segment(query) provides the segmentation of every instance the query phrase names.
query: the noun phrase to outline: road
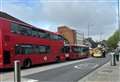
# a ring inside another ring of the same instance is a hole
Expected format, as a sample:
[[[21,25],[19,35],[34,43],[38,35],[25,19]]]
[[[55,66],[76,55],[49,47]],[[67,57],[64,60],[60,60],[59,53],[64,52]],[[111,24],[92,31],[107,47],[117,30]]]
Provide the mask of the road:
[[[109,61],[110,60],[110,56],[105,57],[107,58],[92,58],[88,60],[84,61],[76,62],[78,63],[71,64],[56,68],[51,69],[44,71],[39,72],[32,74],[24,76],[24,78],[25,78],[31,79],[38,80],[38,82],[76,82],[85,76],[89,73],[93,71]]]

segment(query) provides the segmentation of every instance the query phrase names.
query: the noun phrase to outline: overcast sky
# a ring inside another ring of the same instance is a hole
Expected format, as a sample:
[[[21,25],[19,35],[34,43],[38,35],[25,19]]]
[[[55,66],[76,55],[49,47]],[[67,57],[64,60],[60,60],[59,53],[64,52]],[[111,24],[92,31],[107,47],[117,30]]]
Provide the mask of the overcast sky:
[[[81,33],[84,33],[87,38],[88,30],[88,25],[90,29],[90,36],[95,40],[106,39],[118,28],[117,25],[117,12],[118,0],[1,0],[0,5],[0,10],[8,13],[24,21],[40,28],[46,29],[55,32],[53,31],[57,31],[57,27],[61,25],[65,25],[69,26],[74,29]],[[101,37],[100,39],[100,35],[101,33]]]

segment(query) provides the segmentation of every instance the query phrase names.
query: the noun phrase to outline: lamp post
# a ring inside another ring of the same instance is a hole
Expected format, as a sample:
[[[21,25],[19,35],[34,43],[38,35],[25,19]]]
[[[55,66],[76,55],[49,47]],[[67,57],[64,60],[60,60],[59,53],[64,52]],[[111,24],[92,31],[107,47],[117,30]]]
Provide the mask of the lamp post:
[[[120,22],[119,24],[120,20],[119,15],[120,17],[119,10],[119,0],[118,1],[118,25],[119,37],[119,42],[120,40]]]
[[[88,31],[88,38],[90,38],[90,24],[88,22],[88,29],[87,27]]]

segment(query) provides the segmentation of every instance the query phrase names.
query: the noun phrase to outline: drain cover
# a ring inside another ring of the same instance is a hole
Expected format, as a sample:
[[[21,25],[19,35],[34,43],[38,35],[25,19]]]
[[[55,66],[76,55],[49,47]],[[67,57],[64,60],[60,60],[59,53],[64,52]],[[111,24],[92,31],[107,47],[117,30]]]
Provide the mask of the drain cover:
[[[111,73],[114,71],[112,70],[104,70],[101,72]]]
[[[105,70],[99,71],[98,74],[111,74],[113,71],[114,70],[106,69]]]

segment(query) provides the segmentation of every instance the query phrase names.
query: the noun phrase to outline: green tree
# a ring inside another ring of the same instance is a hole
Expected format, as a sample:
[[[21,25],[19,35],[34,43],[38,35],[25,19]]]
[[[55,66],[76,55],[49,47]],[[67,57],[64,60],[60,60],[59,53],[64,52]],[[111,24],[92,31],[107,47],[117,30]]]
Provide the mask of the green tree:
[[[117,46],[118,41],[119,42],[120,35],[120,31],[118,29],[112,36],[108,38],[107,43],[108,47],[111,48],[116,48]]]

